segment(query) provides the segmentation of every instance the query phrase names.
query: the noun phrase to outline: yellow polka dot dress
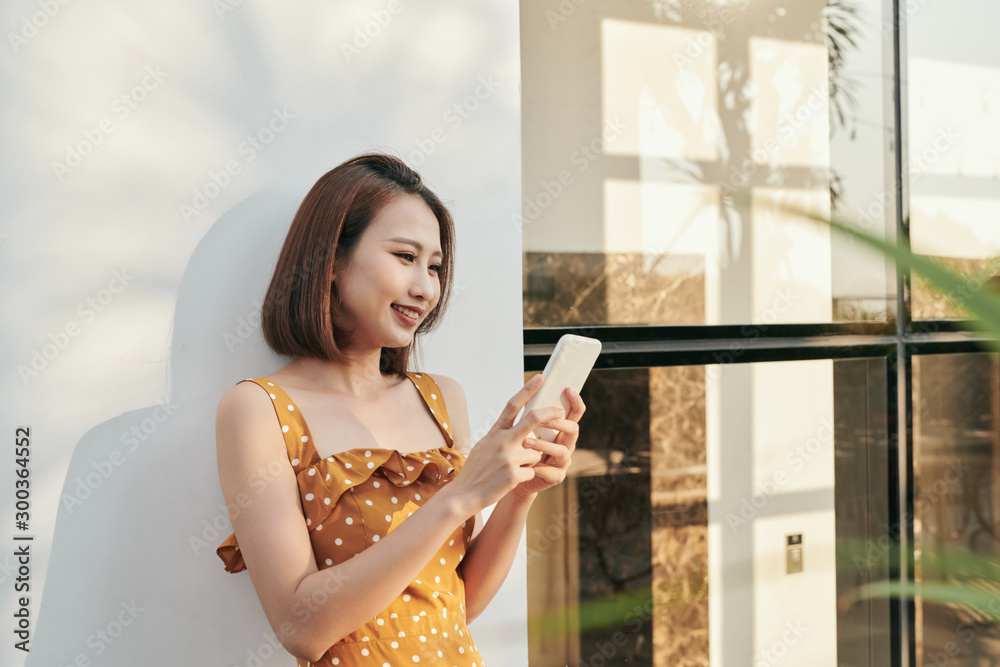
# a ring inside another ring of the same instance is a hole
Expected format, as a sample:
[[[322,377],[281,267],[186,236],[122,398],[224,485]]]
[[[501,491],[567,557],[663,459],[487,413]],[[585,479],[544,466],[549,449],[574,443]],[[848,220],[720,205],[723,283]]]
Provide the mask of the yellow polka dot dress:
[[[413,382],[442,431],[447,445],[404,455],[393,449],[353,449],[321,459],[313,445],[311,434],[299,410],[284,391],[266,377],[243,380],[254,382],[268,392],[274,406],[297,479],[302,506],[318,569],[329,568],[350,559],[395,529],[445,484],[457,476],[466,457],[455,449],[447,412],[438,384],[425,373],[407,372],[407,377]],[[298,667],[411,665],[484,666],[466,625],[464,580],[459,566],[473,531],[471,518],[454,531],[420,573],[385,610],[329,648],[318,662],[297,661]],[[216,548],[228,572],[237,573],[246,568],[234,533]]]

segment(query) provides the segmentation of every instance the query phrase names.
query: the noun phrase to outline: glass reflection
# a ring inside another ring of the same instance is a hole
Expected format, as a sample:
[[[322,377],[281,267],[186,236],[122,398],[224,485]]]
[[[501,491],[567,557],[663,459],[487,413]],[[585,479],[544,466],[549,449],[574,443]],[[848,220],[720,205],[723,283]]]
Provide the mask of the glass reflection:
[[[884,263],[796,214],[800,210],[853,222],[878,235],[893,227],[893,209],[869,210],[874,195],[887,191],[886,168],[891,162],[882,53],[887,41],[879,26],[884,7],[873,0],[799,3],[695,0],[646,1],[629,3],[595,2],[550,7],[545,3],[521,2],[523,193],[521,226],[524,252],[525,323],[529,327],[586,324],[728,324],[891,319],[895,281]]]

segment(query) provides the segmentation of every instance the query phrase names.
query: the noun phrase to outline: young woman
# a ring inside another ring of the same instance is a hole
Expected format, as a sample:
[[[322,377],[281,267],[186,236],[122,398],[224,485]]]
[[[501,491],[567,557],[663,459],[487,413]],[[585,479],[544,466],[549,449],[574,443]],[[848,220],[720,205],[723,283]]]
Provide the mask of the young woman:
[[[239,381],[220,400],[217,415],[217,449],[220,480],[235,531],[216,550],[230,573],[247,570],[273,631],[300,665],[484,665],[465,624],[481,614],[509,572],[530,505],[538,492],[564,480],[585,408],[579,394],[565,390],[572,409],[539,408],[514,419],[541,384],[537,376],[512,396],[490,431],[472,448],[465,394],[455,379],[406,369],[418,335],[431,329],[442,317],[452,282],[454,230],[449,211],[412,170],[393,156],[365,153],[329,171],[310,190],[293,219],[262,308],[262,328],[269,348],[294,360],[269,376]],[[528,436],[541,424],[558,432],[553,443]],[[479,510],[496,503],[485,526]]]

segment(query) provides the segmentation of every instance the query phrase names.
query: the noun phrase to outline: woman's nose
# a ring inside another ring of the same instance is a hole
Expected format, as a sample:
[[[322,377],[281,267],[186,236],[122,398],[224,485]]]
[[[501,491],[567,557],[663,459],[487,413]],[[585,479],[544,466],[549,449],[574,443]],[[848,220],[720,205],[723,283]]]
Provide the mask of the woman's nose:
[[[429,301],[434,297],[434,284],[435,278],[430,275],[427,271],[421,270],[417,274],[411,286],[411,293],[415,296],[420,296]]]

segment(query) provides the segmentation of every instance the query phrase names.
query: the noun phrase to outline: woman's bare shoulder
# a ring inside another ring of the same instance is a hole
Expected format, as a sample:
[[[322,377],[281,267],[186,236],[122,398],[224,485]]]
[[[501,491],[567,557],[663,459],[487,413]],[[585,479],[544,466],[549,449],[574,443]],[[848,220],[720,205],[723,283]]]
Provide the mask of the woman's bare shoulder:
[[[451,423],[451,429],[455,442],[455,448],[466,453],[471,449],[471,437],[466,394],[460,383],[453,378],[440,374],[427,372],[426,374],[439,386],[446,406]]]
[[[270,397],[266,389],[253,381],[240,381],[228,389],[220,398],[218,405],[218,413],[236,414],[234,416],[247,416],[252,413],[261,412],[265,406],[273,410]]]

